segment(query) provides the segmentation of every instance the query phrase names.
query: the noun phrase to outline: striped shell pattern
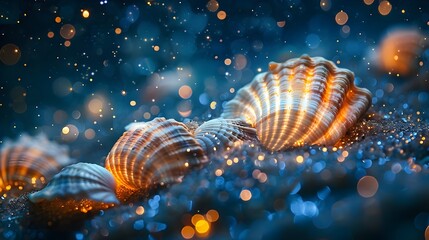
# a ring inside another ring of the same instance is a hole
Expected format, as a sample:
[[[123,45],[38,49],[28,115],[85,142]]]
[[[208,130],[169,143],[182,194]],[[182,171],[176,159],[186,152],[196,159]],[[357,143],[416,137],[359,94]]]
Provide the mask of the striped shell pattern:
[[[49,141],[45,135],[41,134],[34,137],[23,135],[15,142],[9,140],[5,140],[0,151],[0,191],[10,189],[14,187],[18,187],[24,191],[30,191],[34,189],[39,189],[46,185],[49,180],[65,166],[71,164],[72,162],[68,155],[68,148]]]
[[[93,200],[99,202],[119,204],[119,202],[115,195],[116,183],[111,173],[104,168],[96,164],[86,163],[81,162],[66,167],[59,173],[55,175],[45,188],[37,192],[30,194],[29,197],[30,201],[37,203],[43,201],[49,201],[57,199],[71,199],[80,200],[84,199]]]
[[[369,107],[371,102],[371,94],[367,89],[356,87],[354,83],[354,74],[347,69],[339,68],[332,62],[320,57],[311,57],[304,55],[299,58],[291,59],[283,63],[270,62],[269,71],[256,76],[253,81],[239,90],[235,98],[228,102],[221,116],[227,119],[241,118],[252,126],[256,128],[257,137],[264,147],[273,151],[278,151],[307,144],[314,145],[334,145],[346,132],[366,111]]]

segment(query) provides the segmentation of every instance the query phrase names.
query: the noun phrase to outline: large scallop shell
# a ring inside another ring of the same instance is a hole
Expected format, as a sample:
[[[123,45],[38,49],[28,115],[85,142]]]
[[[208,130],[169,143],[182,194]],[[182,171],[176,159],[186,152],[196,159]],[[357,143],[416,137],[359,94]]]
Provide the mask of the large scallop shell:
[[[206,122],[199,126],[195,131],[195,137],[204,150],[207,154],[211,154],[226,147],[232,147],[235,143],[239,142],[246,140],[256,140],[256,132],[254,128],[250,127],[247,123],[240,119],[226,119],[218,118]]]
[[[65,167],[60,173],[56,174],[46,187],[39,191],[31,194],[29,196],[30,201],[36,203],[44,201],[50,201],[56,199],[94,200],[98,202],[119,204],[119,202],[115,195],[116,183],[111,173],[104,168],[96,164],[86,163],[77,163],[72,165]]]
[[[8,140],[5,141],[0,151],[0,192],[3,190],[7,190],[16,187],[24,191],[43,188],[49,180],[65,166],[72,163],[72,161],[68,155],[68,148],[49,141],[46,136],[42,134],[32,137],[24,134],[15,142]]]
[[[298,58],[291,59],[283,63],[270,63],[268,72],[257,75],[252,82],[240,89],[235,97],[226,104],[222,118],[241,118],[255,127],[258,138],[267,149],[274,151],[282,150],[290,147],[301,146],[305,144],[328,145],[335,144],[346,132],[365,112],[369,108],[371,100],[371,94],[367,89],[356,87],[354,83],[354,74],[347,69],[339,68],[332,62],[320,57],[309,58],[306,54]]]
[[[131,190],[144,190],[156,185],[178,182],[190,168],[200,167],[203,164],[209,162],[203,150],[184,124],[171,119],[160,118],[156,118],[149,122],[132,124],[116,143],[111,150],[106,160],[106,167],[113,175],[119,184]]]

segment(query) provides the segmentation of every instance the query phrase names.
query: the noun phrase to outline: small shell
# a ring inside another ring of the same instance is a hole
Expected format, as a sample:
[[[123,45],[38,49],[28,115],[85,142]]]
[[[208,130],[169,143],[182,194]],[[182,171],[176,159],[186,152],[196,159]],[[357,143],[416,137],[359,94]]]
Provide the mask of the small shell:
[[[118,204],[119,202],[115,195],[116,184],[111,173],[104,168],[96,164],[84,163],[78,163],[66,167],[59,173],[55,175],[45,188],[37,192],[30,194],[29,197],[30,201],[37,203],[45,200],[50,201],[58,198],[63,199],[69,199],[82,200],[86,199],[106,203],[113,203]]]
[[[174,120],[162,118],[156,118],[149,122],[133,124],[128,127],[129,130],[125,132],[112,148],[106,160],[106,167],[113,175],[119,184],[131,190],[144,190],[150,188],[151,186],[177,182],[181,180],[185,173],[190,169],[201,166],[208,161],[201,147],[196,140],[187,129],[185,125]]]
[[[29,191],[35,189],[39,189],[46,185],[49,180],[65,166],[71,164],[72,162],[68,155],[68,148],[49,141],[46,136],[42,134],[32,137],[24,134],[15,142],[8,140],[5,141],[0,151],[0,192],[3,190],[7,190],[13,187],[18,187],[24,191]]]
[[[354,76],[352,72],[346,69],[336,67],[332,62],[320,57],[309,58],[311,57],[304,55],[299,58],[291,59],[283,63],[270,63],[268,72],[257,75],[252,82],[240,89],[234,99],[227,103],[222,118],[241,118],[256,128],[258,139],[268,150],[277,151],[306,144],[329,145],[335,144],[346,132],[365,112],[370,107],[371,95],[367,89],[359,88],[354,85]]]
[[[396,30],[389,32],[380,44],[380,48],[378,52],[378,60],[381,68],[386,72],[391,72],[395,74],[408,75],[415,74],[419,68],[419,60],[425,48],[425,37],[421,32],[415,29],[396,29]]]
[[[204,123],[195,130],[195,136],[197,140],[202,147],[208,154],[212,154],[212,153],[225,147],[231,147],[234,143],[239,142],[245,140],[256,140],[256,133],[255,129],[251,127],[241,119],[227,119],[217,118]]]

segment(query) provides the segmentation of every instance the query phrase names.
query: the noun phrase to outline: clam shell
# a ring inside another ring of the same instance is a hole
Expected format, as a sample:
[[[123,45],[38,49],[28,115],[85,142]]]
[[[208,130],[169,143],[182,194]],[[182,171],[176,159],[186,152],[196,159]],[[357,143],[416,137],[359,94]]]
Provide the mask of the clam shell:
[[[378,53],[378,59],[381,69],[387,72],[391,72],[395,74],[399,73],[401,75],[409,75],[417,73],[417,69],[419,68],[419,61],[425,48],[425,36],[421,32],[416,29],[397,29],[390,32],[385,36],[380,44],[380,47]]]
[[[248,140],[256,140],[256,132],[254,128],[250,127],[247,123],[240,119],[227,119],[217,118],[204,123],[195,130],[195,137],[206,153],[211,154],[226,147],[232,147],[234,143],[243,141]]]
[[[28,191],[41,188],[57,173],[65,166],[70,164],[74,161],[68,157],[68,148],[49,141],[46,136],[42,134],[32,137],[24,134],[15,142],[6,139],[0,151],[0,192],[3,190],[7,190],[13,187],[18,187],[24,191]]]
[[[119,202],[115,195],[116,183],[111,173],[104,168],[96,164],[86,163],[78,163],[65,167],[60,173],[56,174],[46,187],[39,191],[29,195],[29,200],[35,203],[57,199],[93,200],[98,202],[119,204]]]
[[[334,145],[346,132],[365,112],[369,108],[371,100],[371,94],[367,89],[356,87],[354,83],[354,74],[347,69],[339,68],[332,62],[320,57],[311,57],[304,55],[299,58],[291,59],[283,63],[270,63],[268,72],[257,75],[252,82],[240,89],[234,99],[228,102],[221,116],[225,118],[240,118],[256,128],[257,137],[265,148],[273,151],[277,151],[306,144],[327,145]]]
[[[156,118],[149,122],[132,124],[128,128],[129,130],[124,133],[112,148],[106,160],[105,166],[113,175],[119,184],[131,190],[144,190],[156,185],[178,182],[190,168],[200,167],[203,164],[209,162],[203,150],[197,141],[187,129],[185,125],[174,120],[162,118]]]

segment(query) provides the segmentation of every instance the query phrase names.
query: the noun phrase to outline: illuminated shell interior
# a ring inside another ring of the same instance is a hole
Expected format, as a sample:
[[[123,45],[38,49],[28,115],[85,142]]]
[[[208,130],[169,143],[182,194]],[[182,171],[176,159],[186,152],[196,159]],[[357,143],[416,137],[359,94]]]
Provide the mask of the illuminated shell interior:
[[[371,94],[367,89],[356,87],[354,83],[354,74],[347,69],[339,68],[332,62],[320,57],[311,57],[304,55],[299,58],[291,59],[283,63],[270,63],[268,72],[257,75],[252,82],[240,89],[235,97],[226,104],[222,118],[241,118],[256,128],[257,137],[266,148],[273,151],[277,151],[306,144],[327,145],[334,145],[346,132],[365,112],[369,108],[371,101]]]
[[[391,72],[395,74],[408,75],[414,72],[419,68],[418,63],[425,48],[425,40],[424,35],[415,29],[398,29],[391,32],[384,38],[380,44],[378,59],[381,68],[387,72]]]
[[[34,137],[23,135],[15,142],[9,140],[5,140],[0,151],[0,192],[3,190],[7,190],[16,187],[25,191],[29,191],[35,189],[39,189],[46,185],[49,180],[65,166],[71,164],[72,162],[68,155],[68,148],[49,141],[45,135],[41,134]]]
[[[106,203],[113,203],[118,204],[119,202],[115,195],[116,183],[111,173],[104,168],[96,164],[84,163],[77,163],[66,167],[59,173],[55,175],[45,188],[37,192],[30,194],[29,197],[30,201],[36,203],[44,201],[50,201],[56,199],[69,199],[82,200],[86,199]]]
[[[240,119],[227,119],[217,118],[204,123],[195,130],[195,137],[206,153],[211,154],[218,150],[222,149],[226,147],[232,147],[235,143],[240,142],[244,140],[256,140],[256,132],[254,128],[250,127],[247,123]]]
[[[171,119],[167,120],[164,118],[155,118],[154,120],[143,123],[136,123],[128,126],[128,131],[125,132],[115,144],[111,150],[106,160],[106,168],[112,173],[116,180],[120,185],[132,190],[143,190],[155,185],[161,185],[181,181],[181,179],[188,170],[200,166],[208,161],[203,150],[197,141],[187,129],[184,124]]]

